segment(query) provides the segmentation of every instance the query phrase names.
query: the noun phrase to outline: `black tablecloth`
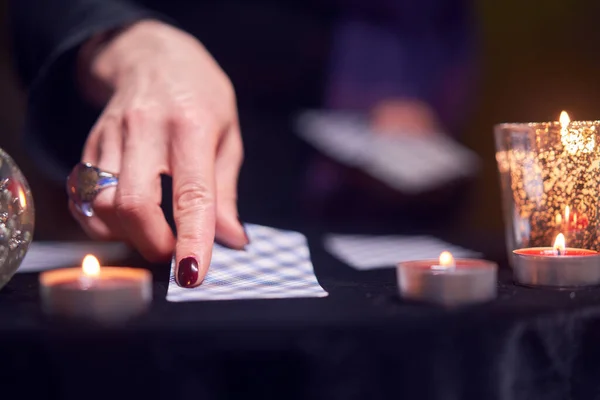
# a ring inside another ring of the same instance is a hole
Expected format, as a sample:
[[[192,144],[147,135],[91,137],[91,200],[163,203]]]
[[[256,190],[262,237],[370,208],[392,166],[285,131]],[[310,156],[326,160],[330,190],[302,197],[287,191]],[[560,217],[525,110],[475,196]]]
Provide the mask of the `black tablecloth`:
[[[514,286],[508,269],[501,269],[498,299],[488,304],[454,310],[403,301],[397,296],[394,269],[357,272],[323,251],[320,232],[307,230],[318,281],[329,293],[328,298],[302,299],[168,303],[165,299],[168,277],[168,265],[149,266],[154,273],[154,301],[150,313],[124,326],[107,328],[61,323],[43,318],[39,304],[37,274],[18,274],[0,293],[0,393],[17,395],[21,398],[102,399],[118,397],[188,399],[270,398],[351,399],[415,398],[422,399],[591,399],[600,396],[600,290],[568,291],[541,291]],[[482,250],[505,265],[503,252],[495,240],[478,234],[470,238],[454,237],[454,242]],[[128,263],[143,266],[138,258]]]

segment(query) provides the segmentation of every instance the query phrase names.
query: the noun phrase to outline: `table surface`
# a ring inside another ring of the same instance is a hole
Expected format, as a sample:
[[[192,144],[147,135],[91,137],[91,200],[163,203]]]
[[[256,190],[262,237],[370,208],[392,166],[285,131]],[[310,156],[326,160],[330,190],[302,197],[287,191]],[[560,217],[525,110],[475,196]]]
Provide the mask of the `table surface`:
[[[0,389],[43,398],[80,399],[84,390],[87,398],[105,398],[117,394],[146,398],[227,398],[248,397],[276,398],[379,399],[394,394],[396,398],[485,399],[591,399],[600,394],[600,316],[600,288],[575,291],[536,290],[513,285],[499,236],[476,233],[452,236],[452,242],[481,251],[501,264],[498,298],[491,303],[452,310],[404,301],[397,296],[395,269],[355,271],[326,252],[321,245],[322,231],[306,229],[317,278],[329,294],[328,298],[170,303],[165,300],[169,265],[147,265],[137,256],[123,263],[152,269],[154,276],[154,299],[150,312],[124,326],[98,327],[44,319],[39,304],[37,274],[18,274],[0,293]]]

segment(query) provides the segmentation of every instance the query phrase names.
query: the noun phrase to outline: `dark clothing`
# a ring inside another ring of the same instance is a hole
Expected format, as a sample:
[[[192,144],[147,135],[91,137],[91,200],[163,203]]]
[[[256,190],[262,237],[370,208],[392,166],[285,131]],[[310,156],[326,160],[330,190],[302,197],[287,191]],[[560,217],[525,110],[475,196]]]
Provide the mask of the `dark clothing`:
[[[28,129],[50,140],[57,137],[46,133],[55,129],[62,134],[75,130],[80,143],[92,122],[90,110],[82,115],[88,116],[86,123],[73,125],[73,118],[82,114],[80,99],[72,98],[73,54],[79,45],[94,34],[144,18],[161,18],[199,37],[231,77],[240,95],[240,106],[247,104],[293,108],[315,105],[315,99],[324,98],[329,106],[365,109],[381,98],[393,96],[419,98],[431,103],[448,103],[467,79],[471,45],[469,13],[469,2],[465,0],[385,0],[223,1],[148,0],[137,3],[119,0],[14,0],[11,4],[12,24],[18,70],[30,93]],[[328,84],[321,85],[324,68]]]
[[[81,99],[74,81],[75,56],[80,45],[93,35],[145,18],[156,18],[175,25],[199,38],[231,78],[237,93],[244,139],[252,148],[246,164],[252,165],[252,156],[268,165],[275,145],[267,137],[249,136],[257,133],[244,129],[244,114],[258,114],[265,118],[287,116],[301,108],[328,107],[366,110],[379,100],[390,97],[421,99],[434,106],[442,118],[460,115],[472,55],[470,5],[467,0],[325,0],[282,0],[230,1],[148,0],[135,3],[120,0],[12,0],[11,5],[11,21],[18,72],[29,91],[26,133],[29,140],[27,145],[45,171],[61,180],[79,159],[86,136],[100,112]],[[278,151],[301,151],[294,139],[277,138],[288,142],[279,144]],[[272,185],[289,184],[295,174],[280,168],[284,182]],[[302,154],[289,155],[296,162],[302,162]],[[278,129],[289,133],[289,126],[281,125]]]
[[[42,79],[50,66],[62,55],[95,33],[123,25],[137,19],[152,17],[164,19],[195,35],[204,42],[208,41],[210,52],[219,50],[210,46],[214,36],[227,39],[218,44],[227,44],[238,50],[254,47],[259,43],[247,43],[260,36],[254,36],[257,31],[272,46],[267,53],[250,53],[256,58],[261,58],[263,65],[278,64],[280,52],[287,47],[297,47],[298,43],[288,42],[283,27],[289,24],[296,29],[300,29],[298,22],[305,24],[305,33],[296,39],[310,40],[308,25],[334,25],[334,31],[332,47],[333,55],[329,93],[330,101],[345,106],[364,107],[384,96],[429,98],[449,72],[463,66],[470,55],[472,27],[470,19],[470,4],[468,0],[340,0],[184,1],[148,0],[137,3],[121,0],[13,0],[12,7],[18,66],[24,80],[29,85]],[[356,96],[350,101],[342,99],[348,92]],[[328,37],[322,36],[318,38],[321,43],[330,41]],[[360,94],[369,96],[364,100],[358,100]]]

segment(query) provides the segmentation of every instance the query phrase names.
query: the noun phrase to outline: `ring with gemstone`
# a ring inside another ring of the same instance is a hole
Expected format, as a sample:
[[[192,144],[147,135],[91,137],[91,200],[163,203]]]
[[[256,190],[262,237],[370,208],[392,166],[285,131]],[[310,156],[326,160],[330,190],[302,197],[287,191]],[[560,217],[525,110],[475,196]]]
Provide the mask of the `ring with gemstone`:
[[[69,199],[72,201],[77,210],[87,217],[90,217],[94,215],[92,204],[95,198],[100,191],[106,188],[118,185],[118,174],[108,172],[100,169],[88,163],[78,163],[72,170],[67,179],[67,183],[66,187]]]

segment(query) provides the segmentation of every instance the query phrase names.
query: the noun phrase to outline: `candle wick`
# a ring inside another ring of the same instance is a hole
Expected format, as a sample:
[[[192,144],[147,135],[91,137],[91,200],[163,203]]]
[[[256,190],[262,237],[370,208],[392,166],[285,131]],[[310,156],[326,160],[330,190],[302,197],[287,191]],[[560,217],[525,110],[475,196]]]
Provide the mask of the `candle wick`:
[[[560,248],[558,248],[556,249],[557,253],[558,256],[562,255],[562,252]]]

